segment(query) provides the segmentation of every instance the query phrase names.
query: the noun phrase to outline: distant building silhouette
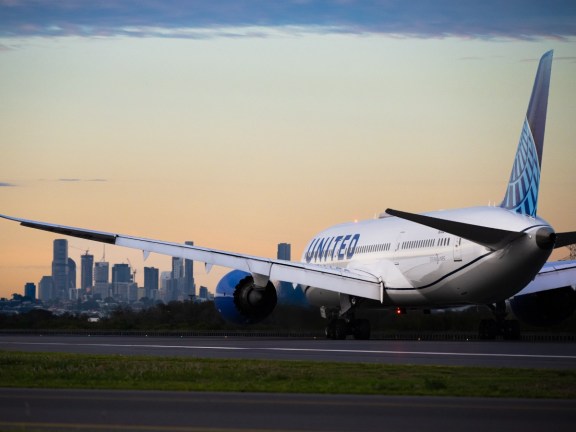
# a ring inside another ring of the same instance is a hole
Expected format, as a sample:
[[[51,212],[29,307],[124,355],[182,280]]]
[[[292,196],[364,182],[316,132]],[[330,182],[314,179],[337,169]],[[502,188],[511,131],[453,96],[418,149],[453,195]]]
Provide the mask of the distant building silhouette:
[[[52,276],[43,276],[38,285],[38,296],[39,300],[44,301],[51,301],[54,297],[54,284]]]
[[[124,263],[120,264],[114,264],[112,271],[112,297],[125,301],[132,300],[137,300],[137,286],[136,289],[136,293],[133,293],[132,282],[132,277],[130,265]]]
[[[122,264],[114,264],[112,271],[112,283],[124,283],[131,282],[131,273],[130,266],[124,263]]]
[[[159,269],[152,267],[144,267],[144,285],[145,297],[150,299],[154,299],[158,298],[159,290]]]
[[[184,291],[183,295],[184,299],[189,299],[191,296],[195,298],[196,294],[195,283],[193,273],[193,260],[185,259],[184,262],[184,277],[185,281],[184,286]],[[190,246],[194,246],[194,241],[186,241],[185,244]]]
[[[290,261],[291,259],[291,244],[285,243],[279,243],[278,245],[277,254],[277,258],[281,260],[285,260]]]
[[[24,297],[25,297],[30,300],[35,300],[36,298],[36,286],[33,282],[29,282],[25,284],[24,291]]]
[[[93,275],[94,261],[94,256],[87,253],[81,256],[81,282],[80,287],[83,292],[85,292],[90,289],[93,285],[93,281],[94,279]]]
[[[184,260],[179,257],[172,257],[172,266],[171,279],[168,285],[167,290],[165,295],[166,299],[165,301],[170,301],[177,300],[181,297],[185,282],[184,277]]]
[[[55,298],[66,299],[68,298],[69,283],[68,246],[67,240],[63,239],[56,239],[53,243],[52,277],[54,286],[50,300]]]
[[[109,263],[107,262],[101,262],[103,261],[95,263],[94,270],[94,279],[95,283],[109,283]]]
[[[170,295],[169,293],[171,289],[172,279],[172,271],[162,271],[160,275],[160,300],[166,302],[170,301],[169,299]]]
[[[104,299],[110,296],[109,271],[109,262],[101,261],[94,264],[94,285],[92,291],[93,296],[96,298]]]
[[[76,283],[76,265],[75,261],[71,258],[68,258],[68,291],[72,290],[77,288]]]

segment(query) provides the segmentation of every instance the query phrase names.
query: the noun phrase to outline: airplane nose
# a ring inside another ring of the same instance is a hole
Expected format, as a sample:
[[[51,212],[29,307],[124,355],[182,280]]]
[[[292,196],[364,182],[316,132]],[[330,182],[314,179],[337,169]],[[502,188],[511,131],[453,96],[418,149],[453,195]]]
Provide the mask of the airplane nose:
[[[544,227],[539,229],[536,233],[536,242],[539,248],[544,250],[553,249],[556,239],[556,234],[552,228],[548,227]]]

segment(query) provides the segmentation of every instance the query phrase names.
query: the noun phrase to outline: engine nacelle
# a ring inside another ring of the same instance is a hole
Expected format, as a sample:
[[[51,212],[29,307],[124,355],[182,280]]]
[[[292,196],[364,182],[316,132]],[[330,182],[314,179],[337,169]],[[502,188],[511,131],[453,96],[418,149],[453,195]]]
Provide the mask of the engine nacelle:
[[[573,314],[576,309],[576,292],[571,286],[551,290],[513,297],[510,301],[511,308],[517,318],[522,321],[530,325],[537,326],[550,326],[558,324],[569,318]]]
[[[274,309],[277,303],[277,294],[276,289],[273,283],[269,281],[266,287],[259,287],[254,284],[254,280],[251,274],[240,270],[233,270],[224,276],[219,282],[216,288],[214,300],[217,309],[224,319],[230,322],[238,324],[254,324],[264,319],[270,315]]]

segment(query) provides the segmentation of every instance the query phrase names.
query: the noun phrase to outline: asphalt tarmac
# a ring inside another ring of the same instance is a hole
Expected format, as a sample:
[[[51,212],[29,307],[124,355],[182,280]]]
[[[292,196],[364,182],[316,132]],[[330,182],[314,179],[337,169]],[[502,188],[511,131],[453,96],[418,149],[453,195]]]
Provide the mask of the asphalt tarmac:
[[[113,431],[257,431],[361,431],[444,432],[454,430],[478,432],[511,430],[532,431],[573,431],[576,423],[576,401],[464,398],[402,397],[372,396],[229,393],[193,393],[177,392],[23,389],[0,389],[0,430]]]
[[[193,337],[187,338],[116,336],[54,336],[0,335],[0,349],[22,351],[167,356],[186,356],[204,358],[218,358],[329,361],[393,364],[538,368],[576,369],[576,343],[489,341],[456,341],[452,342],[424,341],[358,341],[354,340],[336,341],[321,339],[304,339],[217,337]]]

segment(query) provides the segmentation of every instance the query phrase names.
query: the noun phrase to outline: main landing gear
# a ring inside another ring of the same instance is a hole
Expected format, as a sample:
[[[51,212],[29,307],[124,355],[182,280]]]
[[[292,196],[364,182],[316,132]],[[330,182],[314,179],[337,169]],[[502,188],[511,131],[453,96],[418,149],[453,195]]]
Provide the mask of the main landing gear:
[[[344,340],[348,335],[352,335],[356,340],[369,340],[371,329],[369,320],[365,319],[343,318],[336,318],[331,320],[325,330],[326,337],[329,339],[340,340]]]
[[[493,313],[495,318],[493,319],[482,319],[479,326],[479,339],[484,340],[491,340],[496,339],[497,336],[501,336],[505,340],[519,340],[521,337],[519,321],[515,320],[506,320],[507,313],[505,302],[500,302],[487,305]]]
[[[325,334],[328,339],[339,340],[344,340],[348,335],[352,335],[356,340],[368,340],[370,337],[371,329],[369,320],[365,319],[355,319],[355,310],[358,306],[360,302],[357,298],[348,295],[340,294],[340,308],[335,308],[321,307],[320,310],[322,317],[328,319],[329,323],[325,330]]]

